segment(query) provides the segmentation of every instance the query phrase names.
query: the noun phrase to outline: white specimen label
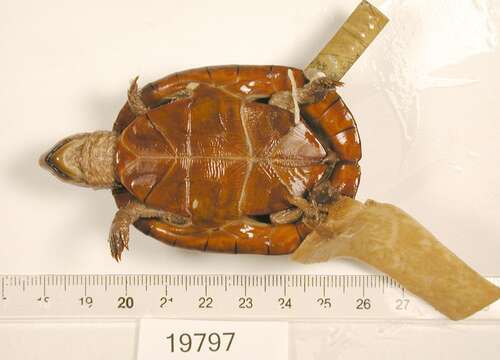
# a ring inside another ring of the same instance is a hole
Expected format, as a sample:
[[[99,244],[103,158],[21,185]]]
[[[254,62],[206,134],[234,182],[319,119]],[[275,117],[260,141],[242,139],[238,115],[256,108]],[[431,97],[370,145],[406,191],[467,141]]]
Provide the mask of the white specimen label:
[[[276,360],[288,360],[288,322],[232,321],[209,321],[158,319],[143,319],[140,323],[140,329],[138,347],[138,360],[164,359],[181,360],[226,360],[254,360],[260,357]]]

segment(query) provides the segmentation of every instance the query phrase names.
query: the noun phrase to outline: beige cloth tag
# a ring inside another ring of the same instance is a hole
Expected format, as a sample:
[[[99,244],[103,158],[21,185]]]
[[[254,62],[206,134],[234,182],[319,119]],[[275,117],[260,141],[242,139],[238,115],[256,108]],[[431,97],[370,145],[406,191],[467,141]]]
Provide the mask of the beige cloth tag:
[[[389,21],[387,17],[375,7],[368,2],[363,0],[338,31],[314,59],[306,68],[304,72],[309,80],[324,76],[330,77],[337,81],[341,79],[378,35]]]
[[[458,320],[470,316],[500,298],[500,289],[478,274],[443,245],[427,230],[414,219],[399,208],[389,204],[384,204],[369,200],[365,204],[349,198],[343,198],[331,206],[327,220],[307,237],[293,255],[294,260],[305,263],[323,262],[333,258],[342,257],[354,258],[368,264],[392,277],[408,290],[425,300],[451,319]]]

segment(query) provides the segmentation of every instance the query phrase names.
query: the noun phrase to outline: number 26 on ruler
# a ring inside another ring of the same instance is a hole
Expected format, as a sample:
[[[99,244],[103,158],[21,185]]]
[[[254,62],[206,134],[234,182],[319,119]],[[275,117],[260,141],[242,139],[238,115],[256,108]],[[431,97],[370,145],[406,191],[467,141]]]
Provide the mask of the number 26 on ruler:
[[[186,353],[189,352],[201,352],[209,350],[209,351],[214,352],[224,351],[226,352],[230,350],[233,340],[235,336],[235,332],[225,332],[221,334],[215,332],[210,333],[195,333],[191,334],[187,333],[183,333],[178,336],[172,332],[167,338],[169,345],[169,351],[172,353],[179,351]]]

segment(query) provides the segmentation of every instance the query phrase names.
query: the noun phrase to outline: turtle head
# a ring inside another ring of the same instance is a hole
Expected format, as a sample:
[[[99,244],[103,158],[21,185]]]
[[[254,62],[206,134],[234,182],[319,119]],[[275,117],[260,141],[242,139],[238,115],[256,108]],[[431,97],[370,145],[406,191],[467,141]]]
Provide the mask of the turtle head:
[[[39,161],[40,165],[48,170],[61,180],[77,185],[95,188],[111,188],[115,180],[115,169],[114,162],[116,151],[117,134],[107,131],[97,131],[99,132],[77,134],[64,139],[60,141],[47,152],[41,156]]]

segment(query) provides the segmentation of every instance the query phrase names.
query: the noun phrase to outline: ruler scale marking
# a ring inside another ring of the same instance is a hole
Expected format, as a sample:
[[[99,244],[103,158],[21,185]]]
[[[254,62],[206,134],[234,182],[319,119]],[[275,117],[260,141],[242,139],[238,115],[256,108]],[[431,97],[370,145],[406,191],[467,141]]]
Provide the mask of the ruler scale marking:
[[[281,317],[298,318],[344,318],[435,319],[443,318],[436,312],[429,316],[424,313],[432,310],[398,283],[385,275],[287,275],[283,274],[255,275],[222,275],[218,274],[174,275],[77,275],[49,274],[45,275],[0,275],[1,298],[0,319],[8,318],[39,317],[45,318],[72,317],[82,318],[89,317],[126,317],[157,316],[205,318],[228,318],[241,316],[243,307],[238,307],[242,293],[252,299],[251,313],[246,309],[244,314],[267,318]],[[477,319],[500,320],[500,301],[478,314]],[[225,305],[203,310],[198,309],[198,298],[201,286],[207,299],[215,303]],[[126,297],[133,297],[135,303],[124,309],[117,309],[115,300],[123,295],[124,290]],[[78,294],[83,294],[85,302],[89,297],[91,306],[83,306],[82,300],[77,302]],[[360,308],[359,300],[370,300],[371,307]],[[335,299],[334,311],[326,311],[332,298]],[[282,295],[281,311],[273,307]],[[163,309],[154,306],[163,295]],[[495,284],[500,283],[500,277],[488,277]],[[317,298],[318,289],[323,298]],[[382,291],[369,291],[377,287]],[[109,283],[116,285],[108,288]],[[176,283],[175,279],[183,280]]]

